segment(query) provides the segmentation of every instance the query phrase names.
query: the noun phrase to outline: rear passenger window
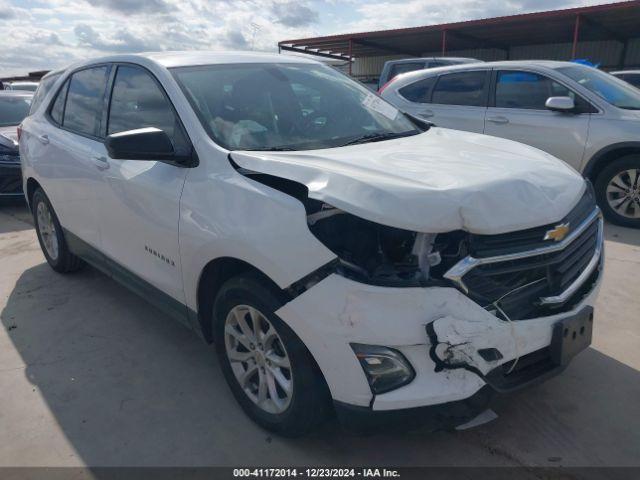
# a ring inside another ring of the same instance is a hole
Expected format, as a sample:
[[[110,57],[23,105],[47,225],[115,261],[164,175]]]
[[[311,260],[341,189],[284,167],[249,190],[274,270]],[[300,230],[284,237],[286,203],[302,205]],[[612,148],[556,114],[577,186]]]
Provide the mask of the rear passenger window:
[[[463,72],[444,75],[440,76],[434,91],[432,99],[432,103],[437,104],[476,106],[485,106],[485,95],[486,71],[476,71],[474,72]]]
[[[419,103],[429,103],[432,89],[438,77],[429,77],[410,84],[400,89],[399,92],[404,98],[412,102]]]
[[[78,133],[93,136],[99,136],[104,104],[104,95],[106,87],[108,70],[106,66],[102,66],[79,71],[71,76],[64,115],[63,126],[68,129]]]
[[[62,125],[66,96],[69,83],[69,80],[67,80],[59,91],[51,109],[50,113],[51,117],[57,124]]]
[[[186,137],[179,121],[167,97],[150,74],[141,68],[128,66],[119,66],[116,75],[112,92],[107,132],[109,134],[148,127],[155,127],[161,129],[169,136],[177,153],[187,153],[183,150],[187,147]]]

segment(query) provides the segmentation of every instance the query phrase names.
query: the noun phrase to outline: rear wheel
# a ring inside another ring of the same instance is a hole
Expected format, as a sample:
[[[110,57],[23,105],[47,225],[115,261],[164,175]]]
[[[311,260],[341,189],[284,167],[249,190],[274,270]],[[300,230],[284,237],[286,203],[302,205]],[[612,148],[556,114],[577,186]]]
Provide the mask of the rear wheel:
[[[595,183],[595,188],[598,201],[604,215],[611,223],[634,228],[640,228],[640,155],[635,154],[622,157],[614,161],[603,169],[598,176]]]
[[[273,313],[282,305],[278,293],[266,286],[257,276],[250,275],[233,278],[223,286],[214,303],[214,329],[217,353],[226,379],[235,397],[249,417],[264,428],[285,436],[298,436],[308,432],[325,418],[330,400],[327,388],[314,360],[302,342],[288,326]]]
[[[34,224],[39,242],[44,255],[50,266],[56,271],[62,273],[66,273],[75,271],[82,267],[83,263],[81,259],[70,252],[57,217],[46,195],[42,189],[38,188],[33,194],[31,204],[34,220]]]

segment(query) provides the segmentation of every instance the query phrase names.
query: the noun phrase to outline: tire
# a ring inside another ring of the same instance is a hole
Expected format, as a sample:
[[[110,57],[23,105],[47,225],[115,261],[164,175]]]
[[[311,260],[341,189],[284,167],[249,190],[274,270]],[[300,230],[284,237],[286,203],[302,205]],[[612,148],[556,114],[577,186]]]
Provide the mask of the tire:
[[[43,190],[39,187],[33,194],[31,203],[34,225],[42,251],[48,263],[56,272],[63,273],[69,273],[79,270],[85,263],[70,251],[64,237],[62,228],[50,202]]]
[[[248,416],[263,428],[283,436],[294,437],[304,435],[323,421],[329,411],[330,395],[324,380],[313,358],[305,346],[290,328],[274,313],[283,303],[278,292],[269,286],[256,275],[249,274],[233,278],[225,283],[215,299],[213,309],[213,330],[217,354],[226,380],[234,396]],[[259,347],[250,340],[260,343],[259,337],[242,335],[241,324],[234,319],[243,318],[245,327],[253,332],[254,318],[260,316],[261,335],[265,344]],[[259,383],[270,374],[272,379],[259,406],[260,389]],[[241,385],[238,374],[243,371],[255,370],[244,389]],[[289,396],[281,387],[280,381],[289,380],[290,388]],[[287,358],[291,367],[287,370],[276,365],[286,363]],[[246,346],[236,339],[241,337],[252,345]],[[274,340],[271,328],[275,329],[278,339]],[[246,363],[238,360],[238,356],[247,358]],[[272,399],[272,386],[278,401]],[[234,330],[233,336],[226,332],[230,329]],[[275,369],[280,373],[276,376],[272,374]],[[252,391],[253,400],[247,391]],[[271,359],[279,359],[275,364]]]
[[[617,159],[605,167],[598,175],[595,182],[595,188],[597,201],[605,217],[609,222],[619,225],[634,228],[640,228],[640,154],[632,154]],[[615,206],[623,201],[628,190],[631,197],[616,210]],[[635,171],[635,178],[623,172]],[[614,186],[624,187],[625,190],[620,189]],[[630,207],[629,203],[634,203],[634,207]]]

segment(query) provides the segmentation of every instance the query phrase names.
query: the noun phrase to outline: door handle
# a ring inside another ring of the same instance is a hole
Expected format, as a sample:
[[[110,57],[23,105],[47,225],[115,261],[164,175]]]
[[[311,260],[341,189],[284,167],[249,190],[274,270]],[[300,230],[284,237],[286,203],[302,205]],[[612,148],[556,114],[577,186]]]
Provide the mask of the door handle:
[[[37,138],[41,143],[45,145],[49,143],[49,139],[48,135],[45,134],[37,136]]]
[[[110,168],[110,166],[106,157],[93,157],[93,162],[98,169],[101,170],[105,170]]]
[[[420,116],[427,118],[433,117],[435,115],[433,111],[429,110],[424,110],[424,111],[420,113]]]
[[[505,124],[509,123],[509,119],[503,116],[498,116],[494,117],[487,117],[487,121],[497,124]]]

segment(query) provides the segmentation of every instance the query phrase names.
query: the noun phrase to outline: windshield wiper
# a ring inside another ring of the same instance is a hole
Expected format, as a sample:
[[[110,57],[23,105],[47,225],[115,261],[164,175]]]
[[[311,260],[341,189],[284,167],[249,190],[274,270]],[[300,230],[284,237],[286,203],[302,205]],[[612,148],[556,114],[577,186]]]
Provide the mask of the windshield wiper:
[[[271,147],[260,148],[250,149],[242,149],[240,150],[249,151],[297,151],[297,149],[295,148],[284,146],[275,146]]]
[[[341,146],[345,146],[365,143],[374,142],[392,139],[397,138],[405,137],[413,135],[418,133],[411,131],[413,132],[395,133],[390,132],[380,133],[371,133],[360,136],[340,145]]]

